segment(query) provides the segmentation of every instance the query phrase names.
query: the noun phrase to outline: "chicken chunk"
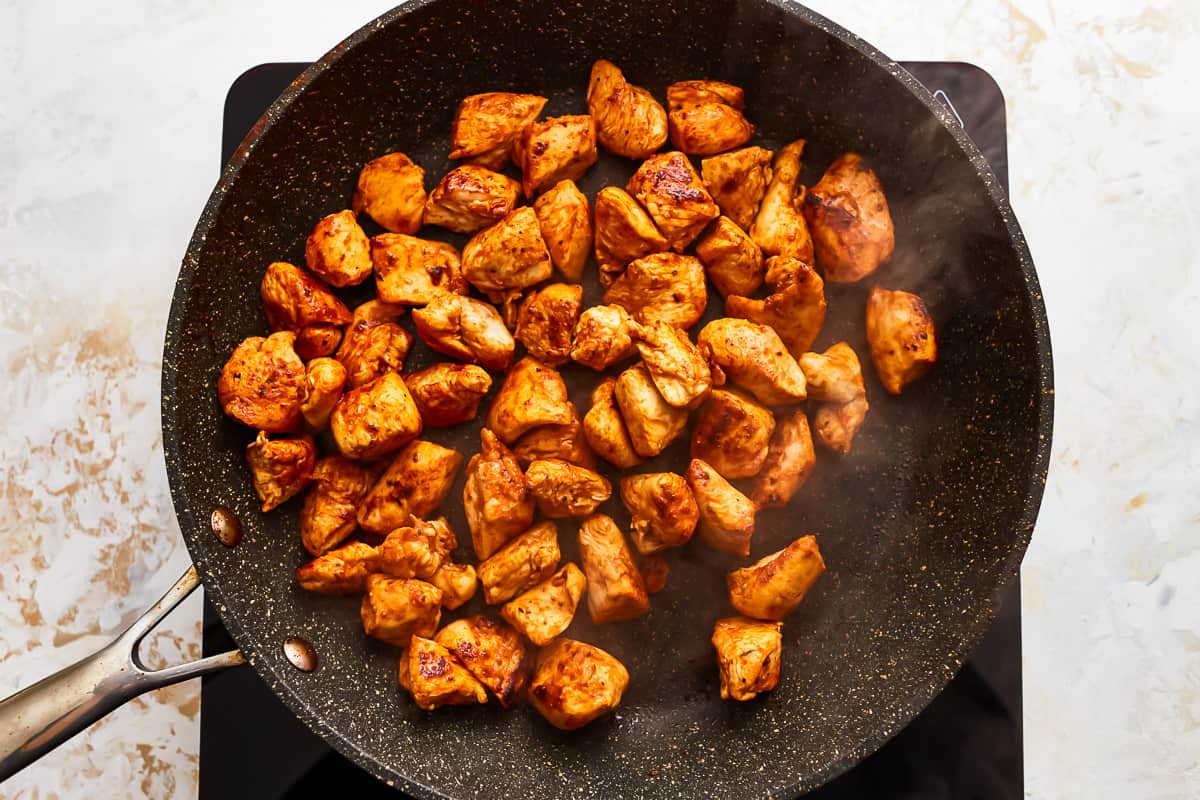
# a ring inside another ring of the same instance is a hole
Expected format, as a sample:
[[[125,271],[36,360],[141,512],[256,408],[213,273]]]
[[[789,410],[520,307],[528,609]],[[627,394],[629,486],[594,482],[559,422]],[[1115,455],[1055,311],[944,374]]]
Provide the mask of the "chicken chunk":
[[[489,409],[486,425],[506,444],[514,443],[527,431],[545,425],[562,425],[571,422],[571,413],[566,385],[558,371],[527,355],[515,364],[507,374]]]
[[[521,191],[520,183],[507,176],[477,164],[465,164],[454,169],[445,175],[427,198],[423,217],[425,225],[436,225],[458,233],[473,233],[504,218],[517,206]]]
[[[332,355],[337,350],[342,339],[343,332],[341,327],[327,323],[314,323],[301,328],[297,333],[294,349],[301,359],[307,361]]]
[[[806,386],[803,372],[772,328],[737,318],[721,318],[711,322],[700,331],[697,341],[712,363],[732,381],[751,392],[761,402],[768,405],[780,405],[798,402],[806,399]]]
[[[527,126],[534,122],[547,102],[547,98],[535,95],[500,92],[492,92],[465,97],[456,110],[451,133],[451,159],[464,159],[497,171],[505,165],[515,142]]]
[[[695,498],[699,513],[698,531],[702,540],[709,546],[717,550],[746,557],[750,552],[750,543],[755,527],[755,508],[753,503],[719,474],[712,466],[701,460],[692,458],[685,476]]]
[[[760,147],[746,147],[701,160],[701,171],[704,184],[723,214],[729,218],[744,231],[749,231],[757,215],[759,207],[773,174],[771,167],[773,152]]]
[[[282,330],[267,337],[249,337],[241,342],[223,367],[218,383],[219,400],[226,415],[242,424],[272,433],[292,432],[301,426],[302,415],[301,408],[306,389],[305,366],[293,349],[296,333]]]
[[[381,457],[399,449],[419,435],[422,428],[421,418],[414,402],[399,374],[390,371],[370,383],[346,393],[331,414],[331,431],[341,453],[354,458],[367,459]]]
[[[580,557],[587,582],[589,612],[594,623],[601,624],[632,619],[649,612],[649,601],[644,582],[623,534],[611,518],[603,514],[595,514],[581,521],[578,536]]]
[[[299,522],[302,544],[311,555],[318,556],[348,538],[355,531],[357,507],[376,478],[371,471],[342,456],[333,456],[317,460],[312,472],[312,487],[306,495],[300,514]]]
[[[699,518],[699,510],[695,499],[683,476],[668,472],[632,475],[622,478],[620,485],[621,497],[630,514],[632,522],[630,536],[637,551],[643,555],[655,554],[672,547],[682,546],[693,537]]]
[[[619,704],[629,679],[628,671],[615,657],[594,646],[568,639],[560,639],[539,652],[535,674],[530,684],[529,695],[531,703],[548,722],[562,730],[574,730],[582,727],[616,708]]]
[[[311,436],[270,440],[266,431],[260,431],[255,441],[246,447],[246,457],[251,473],[253,486],[262,503],[262,512],[269,512],[308,487],[316,461],[316,446]]]
[[[408,235],[387,233],[376,236],[370,240],[372,262],[376,277],[376,287],[380,300],[390,304],[425,305],[444,292],[464,295],[468,293],[468,286],[463,276],[460,255],[452,245]]]
[[[757,508],[784,508],[811,474],[815,464],[815,456],[809,424],[803,409],[795,408],[779,415],[769,443],[767,455],[759,472],[754,478],[751,499]]]
[[[562,460],[554,459],[533,461],[526,471],[526,477],[541,513],[550,519],[587,516],[612,495],[611,483],[594,471],[574,465]]]
[[[627,82],[622,71],[611,62],[601,59],[593,63],[587,95],[589,113],[595,121],[599,143],[611,152],[627,158],[644,159],[659,149],[667,140],[667,113],[648,90]]]
[[[537,198],[533,205],[539,224],[541,234],[554,265],[570,281],[577,282],[581,280],[593,239],[591,211],[587,197],[578,188],[573,180],[567,179],[559,182]]]
[[[309,273],[287,262],[274,262],[268,266],[260,285],[260,294],[266,316],[272,331],[302,331],[309,326],[321,328],[341,326],[351,322],[351,312],[325,284]],[[318,355],[329,355],[325,352]]]
[[[747,319],[758,324],[767,325],[774,329],[793,356],[798,357],[810,348],[823,326],[826,314],[826,305],[823,282],[818,274],[809,266],[800,261],[776,255],[768,260],[768,281],[779,275],[775,292],[761,300],[732,294],[726,298],[725,311],[728,316]]]
[[[645,324],[665,322],[686,330],[696,324],[702,316],[707,304],[707,291],[703,267],[700,261],[694,257],[672,253],[656,253],[631,262],[621,276],[610,285],[604,296],[605,303],[622,306],[636,319]]]
[[[800,604],[805,595],[826,568],[814,536],[808,535],[797,539],[783,549],[760,559],[751,566],[730,572],[726,579],[731,604],[740,614],[757,619],[781,621]]]
[[[873,361],[884,388],[892,394],[900,394],[905,386],[927,374],[936,362],[938,349],[934,323],[923,300],[917,295],[903,291],[892,291],[876,286],[872,290],[867,303],[866,320],[866,333]]]
[[[854,438],[864,421],[870,406],[863,395],[843,404],[825,403],[818,406],[814,414],[813,425],[817,441],[830,450],[843,454],[849,453]]]
[[[477,414],[479,403],[491,388],[493,378],[482,368],[476,365],[441,362],[403,377],[425,425],[433,427],[444,427],[458,424],[474,419]]]
[[[487,703],[487,694],[484,686],[448,648],[425,636],[432,636],[432,632],[425,635],[413,635],[403,656],[407,661],[407,686],[416,705],[423,710],[430,711],[443,706],[483,704]]]
[[[751,700],[761,692],[773,690],[777,685],[780,677],[782,639],[780,622],[764,622],[741,617],[728,617],[717,621],[711,640],[717,654],[720,677],[720,698],[741,701]]]
[[[635,450],[627,427],[623,419],[616,400],[615,391],[618,379],[606,377],[596,386],[591,395],[591,408],[584,417],[583,426],[585,438],[594,452],[620,469],[628,469],[640,463],[642,459]]]
[[[481,450],[468,461],[466,482],[463,493],[464,510],[476,555],[481,560],[488,558],[509,540],[528,529],[533,519],[535,502],[520,466],[512,454],[490,429],[481,429]]]
[[[342,287],[360,284],[371,274],[371,262],[368,238],[358,224],[355,213],[349,209],[326,216],[317,222],[306,241],[305,252],[306,265],[311,272],[332,286]]]
[[[711,372],[708,364],[700,350],[688,337],[686,332],[670,324],[657,323],[652,325],[634,325],[638,340],[636,346],[656,387],[667,403],[673,406],[685,408],[695,406],[708,392],[712,384]]]
[[[558,366],[569,361],[572,344],[572,334],[580,318],[583,290],[581,285],[554,283],[530,294],[521,303],[514,337],[525,346],[530,355],[550,366]]]
[[[515,341],[496,309],[488,303],[471,298],[450,294],[442,294],[424,307],[413,311],[413,319],[419,336],[435,351],[494,370],[508,369],[515,349]]]
[[[595,123],[589,115],[549,117],[529,124],[524,130],[513,149],[513,157],[523,174],[523,187],[526,197],[531,197],[563,180],[579,180],[598,159]]]
[[[512,447],[514,454],[522,465],[526,467],[535,460],[544,459],[560,459],[587,469],[595,469],[597,459],[588,444],[584,433],[582,421],[573,403],[568,403],[570,414],[570,421],[564,424],[542,426],[526,432]]]
[[[822,353],[808,352],[799,357],[798,362],[805,374],[808,396],[814,400],[839,404],[848,402],[865,393],[860,362],[851,346],[843,341],[835,344]]]
[[[465,246],[463,252],[463,272],[467,281],[485,293],[502,293],[511,290],[521,290],[547,279],[551,276],[553,267],[548,250],[541,234],[536,214],[531,207],[524,206],[515,210],[498,223],[479,232]]]
[[[561,558],[555,523],[547,521],[537,524],[507,543],[479,565],[478,574],[483,587],[485,602],[490,605],[502,603],[548,578],[555,570]]]
[[[755,293],[762,284],[765,270],[761,251],[751,238],[728,217],[722,215],[696,244],[696,255],[704,265],[707,275],[722,296],[739,295],[749,296]]]
[[[640,201],[672,249],[681,253],[720,212],[688,158],[682,152],[674,151],[652,156],[642,164],[629,180],[626,190]]]
[[[772,175],[753,222],[748,232],[765,254],[790,256],[809,264],[813,264],[813,243],[800,205],[803,201],[803,189],[798,186],[805,140],[797,140],[779,150],[775,157]]]
[[[337,352],[337,359],[345,369],[347,389],[356,389],[388,373],[398,374],[402,369],[413,342],[413,337],[407,330],[392,322],[383,322],[364,327],[352,326]]]
[[[622,273],[629,263],[645,256],[667,250],[668,243],[645,210],[629,193],[616,186],[606,186],[597,193],[595,203],[595,252],[599,267],[599,278],[602,285],[607,286]]]
[[[659,454],[684,433],[688,418],[687,409],[674,407],[667,403],[657,389],[645,364],[640,363],[621,373],[617,380],[614,395],[634,450],[641,458],[651,458]]]
[[[481,615],[456,620],[442,628],[435,637],[435,641],[454,654],[473,676],[489,690],[505,708],[512,707],[522,694],[529,678],[525,644],[518,633],[503,622]]]
[[[586,586],[586,576],[574,563],[569,562],[548,578],[502,606],[501,614],[508,623],[537,646],[544,646],[561,634],[570,626]]]
[[[825,279],[832,282],[852,282],[860,280],[873,272],[891,256],[895,245],[894,229],[886,198],[880,180],[862,157],[854,153],[846,153],[835,160],[822,177],[805,195],[802,209],[810,229],[817,262],[825,274]]]
[[[413,234],[421,227],[426,196],[424,185],[424,170],[402,153],[396,152],[382,156],[367,163],[360,172],[352,202],[352,208],[356,214],[365,213],[383,228],[389,232]]]
[[[670,140],[676,148],[690,155],[709,156],[739,147],[752,138],[756,128],[741,113],[744,108],[744,93],[739,87],[716,81],[685,81],[668,86],[667,94],[670,107],[669,120]]]
[[[461,453],[418,438],[399,451],[386,470],[363,499],[358,510],[358,523],[366,531],[383,534],[410,523],[412,517],[423,518],[434,512],[443,502],[452,485],[463,460]]]
[[[391,531],[377,549],[379,556],[379,572],[395,578],[417,578],[428,581],[449,559],[449,552],[437,526],[416,519],[413,524],[399,527]]]
[[[380,574],[372,574],[366,580],[366,593],[361,601],[360,616],[366,635],[403,648],[414,635],[426,637],[434,635],[440,621],[441,609],[441,591],[426,581],[408,578],[395,578]]]
[[[592,369],[601,371],[630,357],[635,353],[635,344],[632,337],[633,320],[625,309],[618,305],[602,305],[591,307],[583,311],[574,330],[574,339],[570,354],[571,359]]]
[[[314,431],[321,431],[328,427],[329,419],[334,407],[341,398],[347,377],[346,368],[338,361],[332,358],[322,357],[311,360],[305,367],[305,379],[302,392],[300,409],[307,426]]]
[[[707,462],[726,479],[750,477],[758,473],[768,455],[768,445],[775,426],[774,417],[769,410],[742,393],[726,389],[718,389],[712,391],[699,410],[691,438],[691,457]]]
[[[739,111],[744,109],[744,90],[735,85],[719,81],[701,79],[680,81],[672,84],[666,90],[669,108],[673,109],[705,103],[720,103],[728,105]]]
[[[346,594],[365,592],[368,577],[378,570],[378,557],[376,548],[364,542],[352,542],[346,545],[329,551],[298,568],[294,573],[298,583],[304,590],[317,593]]]
[[[442,607],[448,610],[455,610],[470,601],[476,592],[478,582],[476,570],[472,565],[444,562],[428,580],[432,584],[442,591]]]

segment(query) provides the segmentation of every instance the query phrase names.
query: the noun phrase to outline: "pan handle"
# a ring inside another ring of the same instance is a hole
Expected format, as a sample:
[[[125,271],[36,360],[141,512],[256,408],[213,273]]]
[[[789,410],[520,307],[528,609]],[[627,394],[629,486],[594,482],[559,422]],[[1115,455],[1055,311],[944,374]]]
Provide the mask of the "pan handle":
[[[137,648],[148,633],[201,583],[195,567],[191,565],[176,584],[154,605],[109,645],[76,663],[0,701],[0,783],[127,701],[146,692],[228,667],[246,663],[244,656],[237,650],[158,670],[146,669]]]

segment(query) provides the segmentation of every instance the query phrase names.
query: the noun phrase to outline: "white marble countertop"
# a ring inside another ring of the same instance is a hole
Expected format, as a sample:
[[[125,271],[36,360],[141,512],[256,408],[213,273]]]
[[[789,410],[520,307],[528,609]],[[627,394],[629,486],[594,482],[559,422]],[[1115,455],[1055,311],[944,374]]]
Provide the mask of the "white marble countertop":
[[[1193,192],[1200,177],[1200,109],[1193,86],[1200,71],[1200,9],[1195,0],[1122,2],[813,0],[810,4],[899,59],[964,59],[988,69],[1007,94],[1013,202],[1037,262],[1051,321],[1058,392],[1053,464],[1035,539],[1024,564],[1025,738],[1027,797],[1200,798],[1200,357],[1194,332],[1200,313],[1200,246]],[[167,310],[181,255],[216,176],[222,102],[228,85],[246,68],[259,62],[311,60],[389,5],[385,2],[138,0],[71,5],[0,0],[0,257],[0,455],[0,696],[96,649],[167,588],[188,562],[168,496],[159,429],[159,370]],[[138,699],[1,787],[0,798],[187,797],[196,795],[200,686],[193,682]],[[199,605],[194,597],[152,641],[153,658],[176,660],[199,654]]]

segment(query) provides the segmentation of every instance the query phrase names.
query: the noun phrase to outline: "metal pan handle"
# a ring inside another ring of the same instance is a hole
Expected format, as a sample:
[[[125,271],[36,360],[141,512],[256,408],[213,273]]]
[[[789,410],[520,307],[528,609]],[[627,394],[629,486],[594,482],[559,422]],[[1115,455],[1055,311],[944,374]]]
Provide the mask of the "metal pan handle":
[[[127,701],[146,692],[229,667],[246,663],[244,656],[237,650],[158,670],[147,670],[140,658],[137,647],[149,632],[201,583],[194,566],[190,566],[176,584],[154,605],[109,645],[76,663],[0,701],[0,783]]]

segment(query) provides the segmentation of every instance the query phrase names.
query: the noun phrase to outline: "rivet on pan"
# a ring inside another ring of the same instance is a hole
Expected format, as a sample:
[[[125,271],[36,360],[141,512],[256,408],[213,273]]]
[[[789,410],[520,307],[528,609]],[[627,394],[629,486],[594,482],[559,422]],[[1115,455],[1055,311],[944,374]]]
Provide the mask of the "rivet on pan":
[[[309,642],[302,638],[294,636],[283,640],[283,651],[285,656],[292,665],[301,671],[310,672],[316,669],[318,662],[314,648]]]
[[[232,510],[225,506],[218,506],[211,514],[211,527],[216,538],[225,546],[232,547],[238,544],[242,538],[242,527],[239,520]]]

